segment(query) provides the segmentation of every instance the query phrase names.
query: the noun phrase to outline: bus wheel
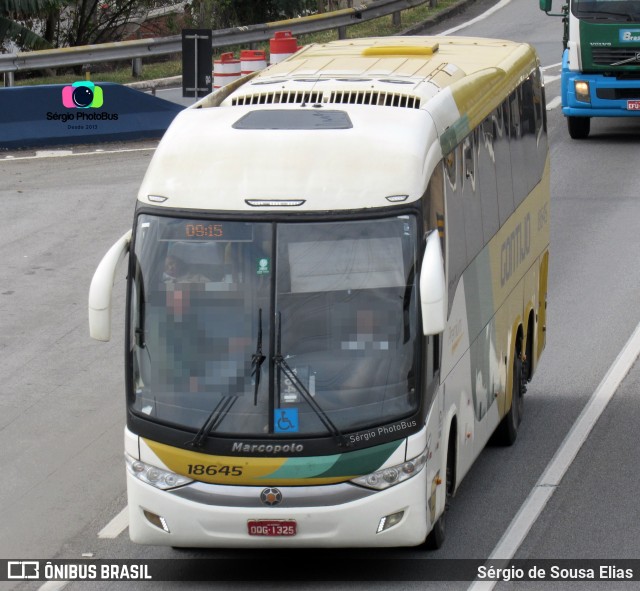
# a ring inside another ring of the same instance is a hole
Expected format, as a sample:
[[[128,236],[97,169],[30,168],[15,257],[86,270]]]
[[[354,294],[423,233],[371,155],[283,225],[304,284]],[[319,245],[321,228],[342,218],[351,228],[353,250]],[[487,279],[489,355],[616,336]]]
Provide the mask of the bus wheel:
[[[513,371],[512,399],[509,411],[504,417],[492,437],[492,443],[504,446],[510,446],[514,444],[517,438],[518,429],[522,419],[524,409],[523,384],[523,371],[522,362],[519,356],[515,355]]]
[[[569,134],[572,139],[585,139],[588,137],[590,130],[590,117],[581,117],[567,116],[567,121]]]
[[[445,506],[444,510],[434,525],[427,537],[424,545],[427,550],[437,550],[444,544],[445,536],[446,514],[450,507],[454,483],[453,484],[455,465],[455,446],[454,439],[450,437],[447,457],[445,490]]]

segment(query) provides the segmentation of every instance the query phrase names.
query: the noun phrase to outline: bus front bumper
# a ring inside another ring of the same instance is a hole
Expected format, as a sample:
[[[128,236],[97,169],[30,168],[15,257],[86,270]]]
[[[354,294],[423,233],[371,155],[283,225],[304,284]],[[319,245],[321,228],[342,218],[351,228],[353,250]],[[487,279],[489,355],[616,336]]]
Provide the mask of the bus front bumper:
[[[170,491],[164,491],[142,482],[127,472],[130,538],[136,543],[179,547],[244,548],[363,547],[414,546],[423,542],[427,534],[426,468],[412,478],[382,491],[367,491],[363,497],[348,499],[350,492],[346,492],[346,502],[323,506],[315,499],[338,498],[346,487],[363,490],[348,484],[305,487],[315,501],[305,503],[303,491],[298,487],[279,487],[282,497],[282,506],[270,507],[262,504],[259,499],[264,487],[226,487],[197,483],[193,491],[188,490],[191,485]],[[249,535],[249,521],[272,520],[295,521],[296,534],[275,536]],[[403,511],[400,521],[388,529],[377,533],[382,519]],[[220,497],[220,488],[227,489],[224,493],[230,500],[224,505],[210,504]],[[236,506],[245,502],[242,497],[253,499],[250,506]]]

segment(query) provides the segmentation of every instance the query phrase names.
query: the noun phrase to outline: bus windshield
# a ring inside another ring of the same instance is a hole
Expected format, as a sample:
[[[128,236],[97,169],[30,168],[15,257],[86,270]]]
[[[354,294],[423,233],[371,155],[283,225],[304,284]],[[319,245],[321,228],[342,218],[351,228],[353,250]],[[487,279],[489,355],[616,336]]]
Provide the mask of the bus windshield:
[[[132,366],[129,403],[136,415],[179,428],[223,435],[254,437],[318,436],[331,434],[327,424],[344,433],[385,424],[417,411],[416,387],[418,332],[415,278],[417,229],[414,215],[352,221],[280,223],[193,219],[140,214],[137,221],[131,277],[128,349]]]

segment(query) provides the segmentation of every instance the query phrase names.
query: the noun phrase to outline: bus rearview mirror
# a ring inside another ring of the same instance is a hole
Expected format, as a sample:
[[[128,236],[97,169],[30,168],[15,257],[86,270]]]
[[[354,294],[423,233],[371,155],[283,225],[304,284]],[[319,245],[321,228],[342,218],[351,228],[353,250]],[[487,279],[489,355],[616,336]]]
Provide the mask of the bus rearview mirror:
[[[551,10],[552,6],[552,0],[539,0],[539,5],[541,10],[545,12],[549,12]]]
[[[420,274],[420,295],[423,329],[424,335],[435,335],[440,333],[444,330],[446,323],[446,284],[440,237],[436,229],[428,236]]]
[[[119,265],[128,252],[131,239],[131,229],[121,237],[109,250],[104,256],[94,274],[89,291],[89,303],[88,307],[90,336],[96,340],[109,341],[111,334],[111,304],[113,287],[115,280],[115,274]]]

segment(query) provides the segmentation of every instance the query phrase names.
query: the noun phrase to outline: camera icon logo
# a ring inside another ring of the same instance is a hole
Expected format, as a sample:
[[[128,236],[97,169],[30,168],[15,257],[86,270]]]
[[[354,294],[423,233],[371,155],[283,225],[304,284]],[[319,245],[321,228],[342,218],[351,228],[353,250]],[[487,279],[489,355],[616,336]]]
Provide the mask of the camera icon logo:
[[[69,86],[65,86],[62,90],[62,102],[64,107],[69,108],[100,108],[103,104],[103,92],[101,87],[97,86],[92,81],[78,81]]]

